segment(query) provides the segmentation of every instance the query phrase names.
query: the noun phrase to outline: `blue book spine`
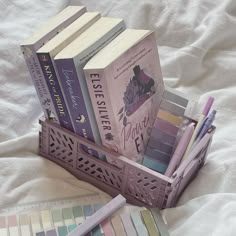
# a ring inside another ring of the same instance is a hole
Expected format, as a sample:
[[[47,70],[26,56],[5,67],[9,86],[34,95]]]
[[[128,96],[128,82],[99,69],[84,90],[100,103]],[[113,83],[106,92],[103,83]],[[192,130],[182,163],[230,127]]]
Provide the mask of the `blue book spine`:
[[[66,106],[60,86],[58,80],[52,61],[50,56],[49,53],[37,53],[38,58],[46,81],[47,86],[52,98],[52,101],[54,105],[59,121],[60,125],[65,128],[73,132],[74,132],[74,130],[72,124],[67,107]]]
[[[58,78],[62,87],[64,96],[67,104],[71,119],[76,134],[77,134],[93,142],[99,143],[97,139],[96,141],[95,135],[92,128],[92,122],[93,122],[89,116],[85,101],[85,99],[91,99],[88,97],[84,98],[82,91],[80,83],[73,59],[59,59],[54,61],[58,74]],[[89,147],[83,146],[84,151],[94,156],[99,157],[98,153]]]

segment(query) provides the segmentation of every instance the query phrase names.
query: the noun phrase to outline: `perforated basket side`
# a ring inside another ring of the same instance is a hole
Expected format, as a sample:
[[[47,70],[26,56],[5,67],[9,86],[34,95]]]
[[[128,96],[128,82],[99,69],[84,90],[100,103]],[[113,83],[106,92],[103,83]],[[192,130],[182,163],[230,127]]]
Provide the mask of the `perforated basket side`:
[[[51,122],[42,120],[40,122],[42,126],[39,141],[39,154],[63,167],[80,179],[92,184],[111,195],[115,196],[120,193],[123,194],[130,203],[141,206],[147,206],[163,208],[174,206],[181,193],[204,163],[207,152],[213,133],[201,141],[204,145],[190,153],[189,157],[184,161],[171,178],[165,176],[149,169],[103,147],[97,145]],[[84,152],[80,145],[89,146],[97,152],[116,160],[121,168],[116,167]]]
[[[167,185],[169,184],[170,178],[164,176],[115,153],[112,152],[107,149],[94,144],[62,128],[56,124],[46,121],[41,121],[42,128],[42,132],[40,132],[40,154],[45,157],[55,162],[69,171],[77,177],[90,183],[100,188],[113,196],[121,192],[126,197],[129,202],[137,205],[159,207],[163,207],[164,193]],[[113,158],[119,159],[119,165],[124,167],[120,169],[110,164],[100,160],[84,152],[80,145],[82,144],[90,146],[101,154],[108,155]]]
[[[201,144],[199,148],[195,148],[189,155],[188,157],[180,166],[172,176],[173,180],[173,183],[171,184],[170,191],[167,202],[166,207],[172,207],[176,205],[177,201],[185,189],[197,174],[200,169],[204,164],[205,160],[211,144],[213,135],[215,130],[215,128],[213,128],[213,129],[209,135],[205,137],[201,140]]]
[[[76,164],[76,169],[79,171],[89,175],[93,177],[97,181],[101,181],[114,188],[120,191],[121,193],[123,175],[121,170],[113,166],[109,165],[103,161],[98,160],[93,157],[92,157],[85,153],[81,150],[82,151],[77,153]]]
[[[125,194],[133,197],[143,202],[143,204],[153,207],[164,208],[166,203],[165,199],[167,192],[168,188],[172,183],[173,180],[146,167],[132,161],[128,159],[124,159],[125,165],[125,183],[123,191]]]
[[[51,123],[47,121],[41,121],[42,129],[40,133],[40,153],[44,155],[46,154],[52,158],[50,159],[57,161],[64,167],[66,166],[71,168],[75,171],[83,172],[92,176],[100,181],[106,182],[107,184],[119,189],[121,188],[121,180],[122,170],[96,158],[85,153],[81,147],[81,144],[91,146],[95,150],[105,155],[113,156],[112,158],[118,159],[119,155],[111,152],[106,149],[99,147],[92,143],[74,134],[67,130],[60,127],[56,124]],[[121,161],[121,166],[123,165]]]

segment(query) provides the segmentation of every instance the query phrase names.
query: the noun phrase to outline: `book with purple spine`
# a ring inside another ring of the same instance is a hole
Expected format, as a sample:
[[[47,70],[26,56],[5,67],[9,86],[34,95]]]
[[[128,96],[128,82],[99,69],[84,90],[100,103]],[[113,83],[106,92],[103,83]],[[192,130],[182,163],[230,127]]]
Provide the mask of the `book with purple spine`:
[[[62,31],[61,33],[57,35],[39,49],[36,53],[40,62],[40,63],[48,89],[52,97],[52,101],[55,107],[56,113],[58,117],[60,125],[78,134],[77,130],[76,123],[73,123],[70,114],[69,108],[70,104],[66,103],[58,77],[57,72],[54,65],[54,57],[62,50],[80,35],[85,31],[101,17],[99,12],[86,12]]]
[[[102,17],[97,21],[76,39],[55,56],[54,61],[58,76],[68,108],[72,122],[76,128],[75,132],[80,135],[96,143],[101,145],[101,140],[91,103],[83,70],[85,63],[116,37],[126,28],[123,20],[118,18]],[[85,149],[88,153],[98,157],[100,157],[95,151],[90,148],[87,150]]]
[[[79,17],[86,12],[86,8],[82,6],[68,6],[63,10],[49,20],[39,29],[21,44],[21,49],[32,80],[35,88],[43,111],[46,118],[52,120],[57,123],[60,123],[53,103],[52,102],[52,97],[48,89],[38,58],[36,54],[36,51],[66,27]]]

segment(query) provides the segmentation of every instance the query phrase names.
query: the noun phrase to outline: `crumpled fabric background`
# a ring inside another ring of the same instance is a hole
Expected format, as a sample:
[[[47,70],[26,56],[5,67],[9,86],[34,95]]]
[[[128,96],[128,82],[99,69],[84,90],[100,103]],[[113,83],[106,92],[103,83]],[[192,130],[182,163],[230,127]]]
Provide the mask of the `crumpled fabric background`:
[[[0,209],[23,202],[84,194],[100,191],[94,187],[77,179],[60,167],[44,159],[37,155],[39,126],[38,120],[42,113],[36,94],[19,47],[20,43],[49,18],[57,13],[69,4],[73,5],[77,4],[86,6],[88,11],[100,11],[103,16],[119,17],[124,19],[128,28],[151,29],[155,31],[157,39],[163,75],[166,85],[200,97],[199,106],[203,106],[209,95],[216,97],[214,107],[217,111],[217,117],[215,123],[217,128],[206,163],[197,176],[185,191],[175,208],[161,211],[167,221],[170,234],[176,236],[196,236],[200,235],[213,236],[234,236],[236,229],[236,124],[236,32],[236,2],[232,0],[198,0],[147,0],[143,1],[129,0],[83,0],[79,1],[53,0],[42,1],[38,0],[0,0],[0,165]]]

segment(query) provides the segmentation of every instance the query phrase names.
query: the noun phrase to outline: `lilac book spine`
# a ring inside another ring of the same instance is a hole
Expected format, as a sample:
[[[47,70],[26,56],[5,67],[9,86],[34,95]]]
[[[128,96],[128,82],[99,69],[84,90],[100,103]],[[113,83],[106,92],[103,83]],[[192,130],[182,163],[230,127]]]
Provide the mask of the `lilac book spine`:
[[[52,101],[54,105],[59,121],[60,125],[65,128],[73,132],[75,132],[74,131],[70,117],[63,96],[57,77],[50,55],[47,53],[37,53],[38,58],[46,81],[47,86],[52,98]]]
[[[59,60],[54,60],[58,74],[58,78],[63,89],[63,92],[68,108],[75,133],[79,135],[88,139],[93,142],[97,142],[94,134],[92,128],[91,120],[88,113],[86,106],[85,100],[90,98],[84,98],[81,88],[77,72],[74,63],[73,59],[63,59]],[[90,148],[83,146],[84,150],[88,153],[94,156],[99,157],[98,153]]]
[[[51,120],[57,123],[59,123],[58,116],[57,116],[55,108],[52,102],[52,99],[46,84],[40,64],[38,58],[36,54],[36,50],[33,45],[29,45],[25,46],[21,46],[22,52],[24,56],[29,72],[38,96],[43,112],[46,119]]]
[[[55,122],[59,124],[59,118],[57,117],[56,110],[52,102],[52,98],[47,86],[36,52],[42,46],[79,17],[86,12],[86,8],[81,6],[70,6],[63,10],[68,12],[67,17],[60,19],[54,20],[54,27],[51,26],[51,29],[43,34],[41,38],[35,40],[29,43],[27,39],[26,42],[22,43],[20,47],[22,52],[32,80],[38,96],[42,109],[46,118]],[[52,21],[49,20],[48,24],[52,26]],[[71,9],[72,13],[69,13]],[[59,16],[62,13],[58,13]]]

